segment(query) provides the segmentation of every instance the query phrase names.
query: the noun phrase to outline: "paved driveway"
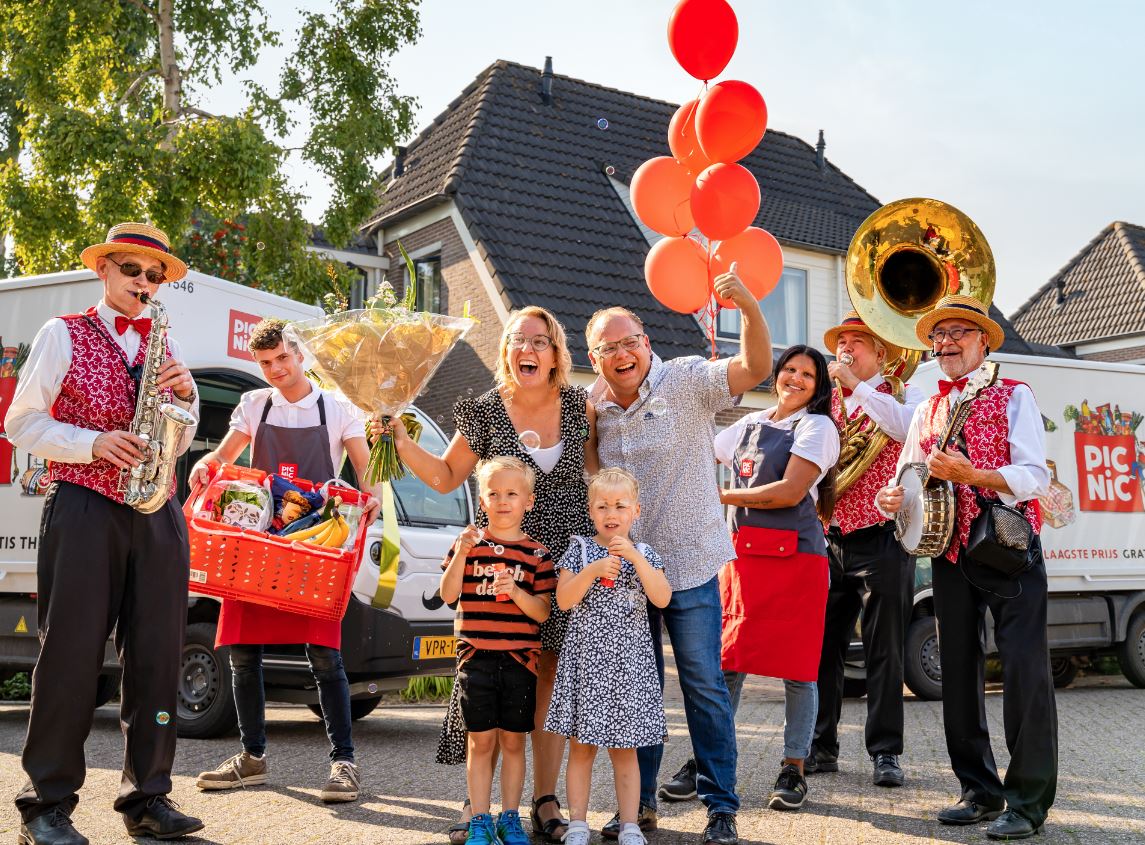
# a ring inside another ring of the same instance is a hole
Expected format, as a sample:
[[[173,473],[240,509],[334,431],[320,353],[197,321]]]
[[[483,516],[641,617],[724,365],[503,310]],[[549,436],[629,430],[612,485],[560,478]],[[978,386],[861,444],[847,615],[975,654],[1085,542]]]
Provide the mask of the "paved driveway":
[[[268,712],[273,785],[229,793],[199,794],[193,784],[198,771],[215,766],[238,748],[237,738],[180,742],[176,763],[174,796],[188,812],[203,816],[208,825],[199,843],[441,843],[464,791],[464,771],[432,763],[442,706],[381,707],[354,728],[365,793],[360,803],[326,808],[316,797],[327,770],[325,737],[317,720],[302,706],[274,706]],[[869,765],[861,751],[865,702],[847,701],[844,708],[842,772],[812,777],[810,799],[802,812],[787,814],[766,810],[763,799],[773,783],[782,749],[782,690],[775,682],[754,680],[745,691],[739,722],[739,789],[745,803],[738,820],[743,843],[815,844],[985,842],[984,828],[946,828],[934,822],[934,812],[956,798],[956,784],[947,765],[938,704],[909,699],[906,707],[908,752],[904,760],[908,781],[902,789],[881,789],[870,785]],[[1061,765],[1058,800],[1040,843],[1145,843],[1145,693],[1119,678],[1086,679],[1059,693]],[[117,713],[111,705],[98,710],[86,753],[91,767],[74,820],[93,843],[130,842],[111,804],[117,789],[122,748]],[[0,704],[0,796],[13,796],[23,781],[19,758],[27,708]],[[705,818],[700,804],[692,803],[661,806],[661,830],[650,838],[653,845],[697,842]],[[671,738],[662,774],[669,777],[690,753],[677,686],[670,683],[668,709]],[[610,771],[602,754],[591,801],[590,824],[598,828],[613,812]],[[1001,740],[1001,693],[991,692],[987,706],[1000,765],[1007,759]],[[14,841],[19,817],[8,803],[0,812],[0,835]]]

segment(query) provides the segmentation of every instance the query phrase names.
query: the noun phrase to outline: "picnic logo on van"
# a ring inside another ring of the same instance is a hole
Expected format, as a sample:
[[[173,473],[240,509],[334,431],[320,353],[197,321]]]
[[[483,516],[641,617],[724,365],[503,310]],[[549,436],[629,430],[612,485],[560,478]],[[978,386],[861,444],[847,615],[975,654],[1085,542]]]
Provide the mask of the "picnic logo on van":
[[[1118,404],[1107,403],[1094,406],[1084,399],[1079,407],[1071,405],[1065,408],[1063,416],[1075,423],[1074,439],[1078,478],[1079,508],[1084,511],[1123,512],[1145,512],[1145,500],[1142,489],[1145,479],[1145,442],[1138,441],[1135,432],[1145,416],[1135,411],[1123,411]]]
[[[261,316],[230,309],[228,319],[228,328],[227,351],[228,356],[244,360],[249,360],[250,356],[248,345],[251,331],[255,325],[263,319]]]

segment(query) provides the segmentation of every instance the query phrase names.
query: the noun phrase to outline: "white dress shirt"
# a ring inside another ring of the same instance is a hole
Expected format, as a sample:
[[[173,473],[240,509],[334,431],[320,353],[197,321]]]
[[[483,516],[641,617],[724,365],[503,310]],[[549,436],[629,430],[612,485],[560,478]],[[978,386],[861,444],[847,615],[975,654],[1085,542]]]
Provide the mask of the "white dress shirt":
[[[72,350],[71,338],[66,324],[61,318],[52,318],[38,331],[22,370],[12,402],[5,419],[5,430],[9,440],[18,447],[47,460],[78,464],[93,462],[92,447],[100,431],[58,421],[51,416],[51,410],[58,396],[63,380],[71,366]],[[122,315],[101,300],[96,310],[108,333],[131,362],[138,353],[142,337],[132,325],[121,336],[114,328],[115,317]],[[192,400],[185,402],[173,396],[173,404],[190,412],[198,420],[198,395],[196,390]],[[195,430],[194,426],[186,428],[179,445],[179,453],[184,452],[194,439]],[[181,361],[179,345],[168,335],[172,357]]]
[[[1010,452],[1010,464],[997,469],[1010,488],[1010,494],[998,491],[999,499],[1010,507],[1049,493],[1050,474],[1046,464],[1042,415],[1031,390],[1026,384],[1017,384],[1007,405],[1008,441]],[[921,424],[927,405],[922,405],[915,412],[896,468],[895,479],[906,464],[925,461],[926,455],[921,448],[919,438]],[[955,386],[947,395],[952,407],[962,392]]]
[[[286,428],[318,427],[321,419],[317,406],[318,397],[323,396],[332,467],[337,474],[343,463],[345,441],[359,437],[365,439],[366,433],[360,412],[349,402],[311,384],[311,392],[293,404],[276,388],[263,388],[245,393],[232,413],[229,427],[255,440],[268,396],[272,406],[266,421],[270,425]],[[327,479],[307,479],[319,483]]]
[[[900,443],[905,441],[915,410],[927,398],[921,389],[909,383],[904,385],[903,402],[897,401],[892,394],[879,392],[878,387],[884,383],[885,379],[881,373],[877,373],[870,379],[859,382],[845,402],[848,416],[852,415],[857,407],[866,412],[870,419],[890,437]]]

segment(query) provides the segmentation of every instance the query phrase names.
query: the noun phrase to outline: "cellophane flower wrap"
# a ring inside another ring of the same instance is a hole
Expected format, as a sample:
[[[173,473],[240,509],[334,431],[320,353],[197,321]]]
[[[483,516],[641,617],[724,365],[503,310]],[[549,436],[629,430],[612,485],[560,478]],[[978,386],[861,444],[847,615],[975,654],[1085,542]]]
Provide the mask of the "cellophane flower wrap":
[[[364,412],[385,418],[398,416],[412,404],[455,344],[460,341],[474,324],[474,319],[416,311],[396,301],[388,288],[364,308],[337,312],[317,319],[290,323],[283,334],[304,350],[308,366],[326,386],[330,386]],[[369,483],[404,477],[389,436],[378,439],[371,454],[371,466],[375,468]]]

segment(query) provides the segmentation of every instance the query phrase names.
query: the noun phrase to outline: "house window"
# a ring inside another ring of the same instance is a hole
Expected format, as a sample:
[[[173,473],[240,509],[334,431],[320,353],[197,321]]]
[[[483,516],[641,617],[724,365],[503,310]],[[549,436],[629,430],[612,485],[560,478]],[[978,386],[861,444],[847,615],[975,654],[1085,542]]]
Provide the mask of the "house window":
[[[773,345],[783,347],[807,342],[807,293],[808,275],[806,270],[795,268],[785,268],[776,287],[767,297],[759,302],[768,324]],[[740,315],[737,309],[722,309],[717,317],[717,335],[726,339],[738,339],[740,330]]]
[[[440,313],[441,307],[441,269],[439,256],[414,259],[416,294],[415,306],[417,310]]]

